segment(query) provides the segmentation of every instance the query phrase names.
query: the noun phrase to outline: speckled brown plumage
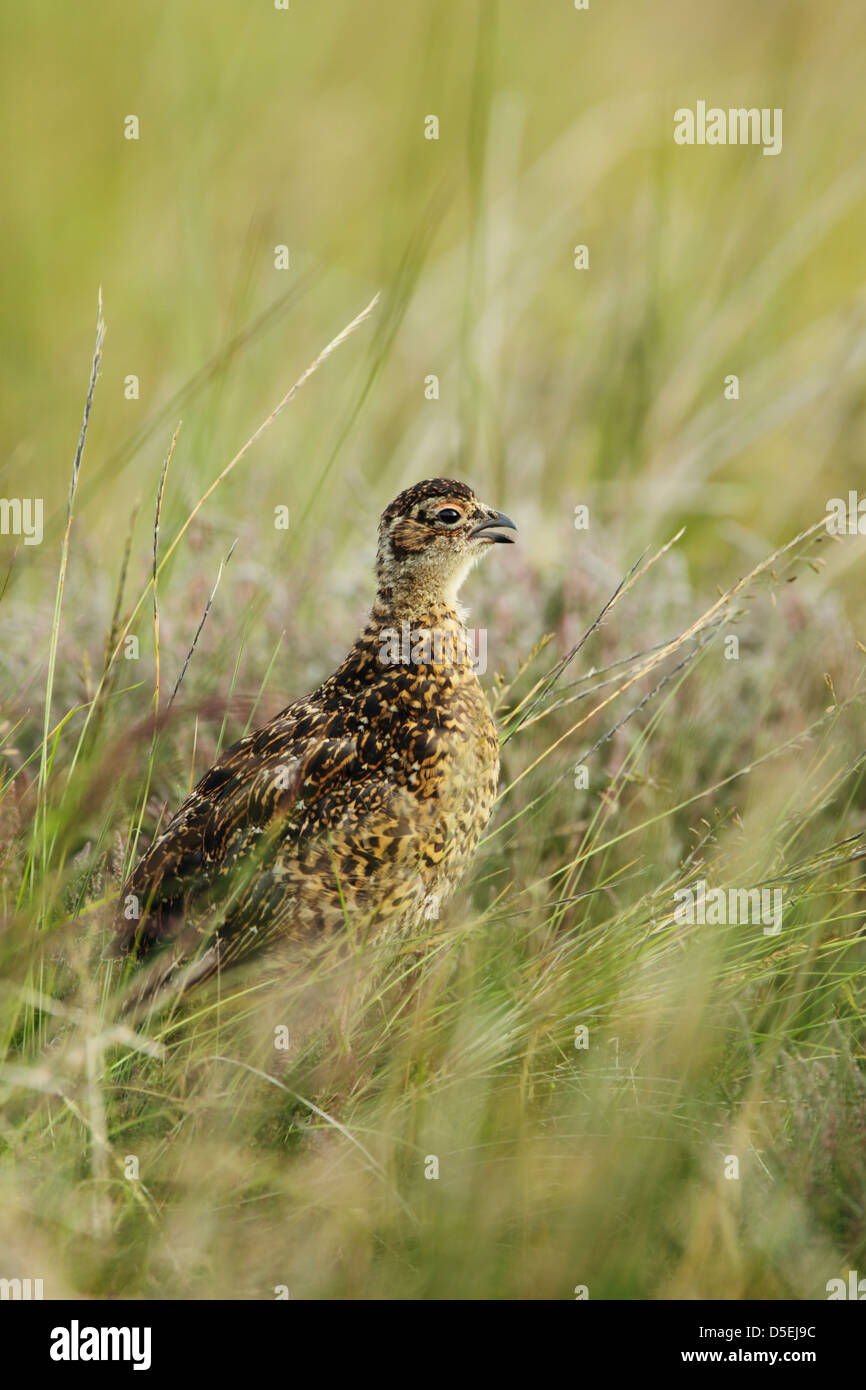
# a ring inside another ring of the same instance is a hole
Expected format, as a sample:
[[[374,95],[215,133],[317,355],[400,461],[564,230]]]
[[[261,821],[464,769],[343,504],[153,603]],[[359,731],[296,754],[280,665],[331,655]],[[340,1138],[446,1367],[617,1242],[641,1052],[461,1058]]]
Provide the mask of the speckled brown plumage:
[[[378,590],[370,617],[344,662],[318,689],[239,741],[208,771],[141,860],[123,890],[117,933],[117,952],[144,957],[161,943],[170,943],[150,988],[185,988],[255,951],[347,928],[361,932],[361,941],[379,942],[433,915],[463,874],[493,809],[499,763],[495,728],[468,649],[457,591],[471,566],[494,542],[512,540],[510,519],[479,502],[468,486],[452,480],[434,478],[402,492],[381,516],[377,562]]]

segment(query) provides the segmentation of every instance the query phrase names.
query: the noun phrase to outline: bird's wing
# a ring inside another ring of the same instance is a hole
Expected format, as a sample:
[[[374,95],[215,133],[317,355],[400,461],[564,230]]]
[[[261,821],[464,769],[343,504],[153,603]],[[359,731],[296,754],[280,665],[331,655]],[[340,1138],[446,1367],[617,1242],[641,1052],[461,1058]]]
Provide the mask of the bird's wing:
[[[123,889],[117,924],[115,954],[144,956],[155,944],[176,938],[221,902],[221,926],[230,937],[239,925],[230,921],[243,899],[247,918],[255,909],[255,893],[250,899],[250,882],[274,846],[296,837],[313,808],[327,797],[336,779],[350,776],[357,757],[355,740],[333,726],[336,721],[309,703],[291,706],[269,724],[241,739],[208,771],[140,861]]]

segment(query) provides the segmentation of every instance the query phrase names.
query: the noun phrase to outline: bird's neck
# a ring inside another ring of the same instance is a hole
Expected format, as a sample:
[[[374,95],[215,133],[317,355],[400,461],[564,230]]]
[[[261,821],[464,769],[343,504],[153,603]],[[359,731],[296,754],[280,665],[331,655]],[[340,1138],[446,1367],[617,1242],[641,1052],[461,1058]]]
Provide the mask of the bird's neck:
[[[377,594],[372,614],[399,622],[406,621],[430,626],[464,622],[466,613],[458,598],[462,586],[477,557],[466,555],[458,561],[453,557],[434,554],[414,559],[412,565],[396,563],[392,556],[380,554],[377,564]]]
[[[464,628],[466,611],[454,595],[431,595],[422,591],[384,589],[380,587],[371,611],[370,624],[380,627],[408,623],[410,627],[427,628]]]

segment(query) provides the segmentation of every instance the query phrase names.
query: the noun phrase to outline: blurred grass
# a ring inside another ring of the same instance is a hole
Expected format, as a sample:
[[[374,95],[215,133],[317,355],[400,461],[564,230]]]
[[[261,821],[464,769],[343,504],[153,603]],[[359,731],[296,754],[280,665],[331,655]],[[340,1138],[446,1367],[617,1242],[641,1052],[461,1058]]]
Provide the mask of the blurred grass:
[[[44,1277],[48,1295],[179,1297],[396,1297],[598,1297],[823,1297],[826,1280],[866,1262],[863,880],[862,540],[803,539],[718,608],[718,623],[649,664],[768,554],[820,520],[828,498],[863,485],[864,161],[860,6],[793,3],[630,6],[410,5],[253,7],[213,5],[6,9],[0,92],[8,214],[1,229],[3,496],[43,494],[49,523],[41,548],[3,539],[2,852],[0,1274]],[[117,981],[98,957],[124,862],[228,740],[320,681],[343,655],[368,604],[376,517],[401,486],[434,473],[464,477],[519,520],[521,546],[471,577],[466,596],[488,635],[491,689],[504,737],[502,799],[472,879],[417,954],[387,963],[376,997],[273,1074],[273,1028],[296,1017],[310,980],[228,982],[140,1041],[112,1032]],[[149,598],[134,626],[141,658],[116,661],[82,739],[107,652],[152,575],[153,513],[168,442],[183,417],[160,508],[160,556],[170,548],[198,499],[321,347],[381,288],[377,315],[323,367],[197,515],[159,577],[160,726],[153,729],[155,654]],[[674,147],[672,111],[697,101],[784,107],[784,153]],[[703,877],[713,884],[784,886],[784,930],[673,925],[673,890]],[[52,620],[74,442],[79,428],[100,283],[108,329],[77,494],[61,620]],[[646,547],[660,548],[685,525],[685,534],[628,588],[553,687],[542,678],[578,641]],[[165,707],[230,547],[237,540],[174,705]],[[49,745],[43,745],[47,663],[56,640]],[[590,272],[571,268],[575,243],[589,244]],[[575,504],[591,506],[590,531],[573,529]],[[140,142],[121,138],[129,112],[141,118]],[[141,400],[123,399],[127,373],[141,376]],[[291,270],[273,269],[273,246],[286,242]],[[740,401],[722,397],[727,373],[740,375]],[[291,508],[289,532],[273,528],[275,505]],[[427,114],[439,115],[440,140],[422,139]],[[725,1155],[739,1156],[740,1180],[724,1179]],[[427,374],[440,376],[440,399],[424,399]]]

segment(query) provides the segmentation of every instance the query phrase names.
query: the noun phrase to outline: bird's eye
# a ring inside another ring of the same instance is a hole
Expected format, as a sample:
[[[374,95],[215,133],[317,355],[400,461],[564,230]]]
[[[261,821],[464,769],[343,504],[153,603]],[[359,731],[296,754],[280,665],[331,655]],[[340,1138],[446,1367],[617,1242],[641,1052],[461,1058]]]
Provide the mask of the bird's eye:
[[[455,508],[446,507],[439,510],[436,515],[437,520],[447,525],[452,525],[458,522],[461,518],[461,513]]]

